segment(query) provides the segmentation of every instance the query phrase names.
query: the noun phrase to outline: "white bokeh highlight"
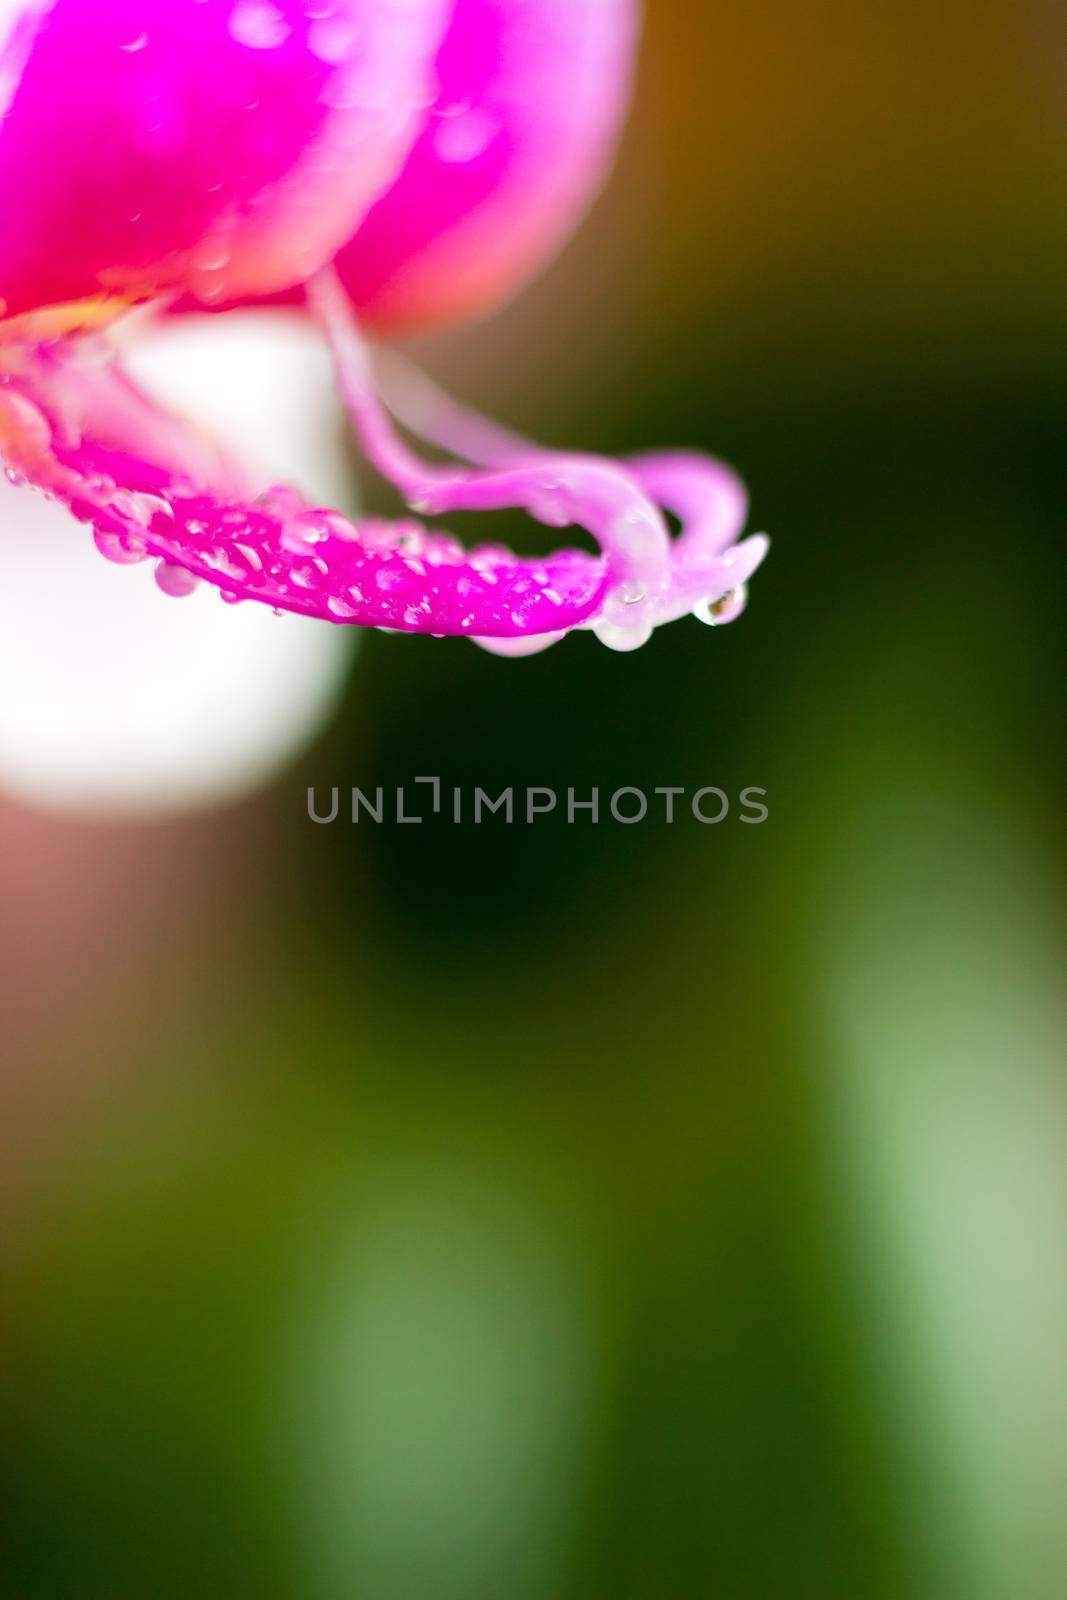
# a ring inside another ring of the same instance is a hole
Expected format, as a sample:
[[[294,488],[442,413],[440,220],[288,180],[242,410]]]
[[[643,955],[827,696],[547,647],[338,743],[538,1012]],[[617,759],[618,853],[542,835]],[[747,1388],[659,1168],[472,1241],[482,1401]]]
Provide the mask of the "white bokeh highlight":
[[[327,723],[339,699],[353,652],[355,630],[286,615],[249,603],[229,607],[207,586],[178,601],[159,592],[150,563],[119,568],[100,557],[87,530],[56,505],[0,480],[0,540],[6,580],[0,591],[0,789],[41,808],[101,815],[166,815],[241,798],[274,778]],[[346,485],[328,360],[313,332],[288,313],[257,312],[176,320],[165,328],[140,330],[131,364],[136,376],[163,400],[209,429],[264,481],[290,481],[320,503],[345,505]]]

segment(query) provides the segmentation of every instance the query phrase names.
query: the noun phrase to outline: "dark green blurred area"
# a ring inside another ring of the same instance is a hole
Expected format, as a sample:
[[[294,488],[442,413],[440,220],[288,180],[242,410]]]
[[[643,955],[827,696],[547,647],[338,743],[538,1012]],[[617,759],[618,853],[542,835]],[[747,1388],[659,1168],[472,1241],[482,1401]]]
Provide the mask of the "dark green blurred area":
[[[462,394],[543,437],[612,452],[675,442],[707,447],[739,466],[774,545],[742,622],[715,632],[684,622],[625,657],[582,635],[529,662],[494,661],[459,642],[368,636],[340,721],[278,788],[248,806],[164,829],[40,823],[21,835],[33,871],[70,874],[71,897],[8,929],[4,1280],[8,1573],[11,1599],[610,1600],[1060,1600],[1067,1591],[1067,1306],[1060,828],[1067,350],[1062,273],[1067,183],[1067,29],[1039,4],[855,7],[652,2],[640,104],[614,187],[564,261],[503,317],[418,353]],[[768,824],[459,826],[310,826],[306,786],[397,786],[427,772],[461,787],[765,787]]]

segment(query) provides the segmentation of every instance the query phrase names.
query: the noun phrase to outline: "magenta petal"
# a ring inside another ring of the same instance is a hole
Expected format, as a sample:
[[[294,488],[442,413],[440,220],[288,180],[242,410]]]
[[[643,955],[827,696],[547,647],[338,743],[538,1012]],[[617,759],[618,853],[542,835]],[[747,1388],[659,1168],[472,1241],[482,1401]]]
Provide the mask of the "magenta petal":
[[[603,458],[520,447],[513,457],[481,466],[431,466],[420,460],[399,439],[379,395],[366,352],[336,276],[326,271],[309,284],[308,294],[334,350],[340,384],[361,444],[371,462],[402,494],[415,510],[431,514],[521,508],[547,527],[581,526],[596,538],[603,553],[610,582],[606,596],[608,605],[642,598],[661,581],[668,565],[669,541],[665,520],[634,478],[619,465]]]
[[[432,63],[451,0],[336,0],[313,5],[305,0],[43,0],[27,7],[0,50],[0,316],[106,293],[137,298],[168,290],[186,290],[207,303],[290,287],[332,256],[392,179],[409,148],[432,92]]]
[[[601,545],[609,579],[600,611],[590,624],[605,645],[623,651],[641,647],[657,626],[691,612],[712,625],[733,620],[745,609],[745,585],[766,556],[770,542],[761,534],[735,544],[747,514],[747,496],[738,478],[720,462],[694,453],[662,453],[622,463],[541,449],[455,404],[418,374],[398,384],[397,413],[422,437],[474,463],[469,467],[432,467],[411,453],[395,434],[370,370],[367,355],[333,276],[326,272],[309,285],[309,294],[333,346],[341,383],[358,435],[370,459],[416,508],[434,512],[521,507],[548,525],[577,524],[592,533]],[[673,512],[683,524],[679,538],[670,541],[661,509]]]
[[[631,458],[620,465],[651,501],[676,516],[682,525],[681,535],[672,545],[672,557],[699,558],[721,554],[742,533],[749,508],[745,486],[729,466],[699,452],[665,451]],[[417,435],[456,456],[483,467],[502,470],[519,466],[534,467],[544,462],[549,452],[452,399],[416,368],[394,354],[384,361],[384,395],[391,410]]]
[[[364,322],[375,326],[438,322],[480,311],[512,292],[548,258],[579,219],[604,178],[629,104],[639,9],[636,0],[458,0],[437,61],[440,91],[399,179],[374,207],[338,263],[343,280]]]
[[[604,561],[581,551],[561,551],[542,561],[521,559],[502,547],[484,545],[468,551],[447,535],[428,531],[416,522],[354,524],[337,513],[309,507],[295,491],[277,489],[251,499],[231,471],[195,434],[151,405],[113,366],[60,347],[8,354],[0,381],[0,444],[10,473],[53,495],[93,528],[102,552],[118,562],[155,558],[168,564],[163,586],[175,591],[171,568],[182,568],[219,588],[232,601],[247,599],[326,620],[414,632],[507,639],[566,632],[598,613],[608,580]]]
[[[743,484],[733,471],[722,463],[698,453],[677,451],[631,457],[628,465],[652,499],[679,519],[683,531],[675,546],[676,552],[699,548],[708,554],[718,554],[733,542],[743,529],[748,511],[748,496]]]

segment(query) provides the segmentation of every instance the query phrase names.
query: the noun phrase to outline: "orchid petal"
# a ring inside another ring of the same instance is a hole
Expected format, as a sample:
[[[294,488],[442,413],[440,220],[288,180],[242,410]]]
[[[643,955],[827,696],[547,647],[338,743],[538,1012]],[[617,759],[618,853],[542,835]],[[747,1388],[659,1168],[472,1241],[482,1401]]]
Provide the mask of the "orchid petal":
[[[0,674],[8,687],[0,699],[0,787],[38,806],[108,815],[168,815],[241,797],[277,775],[327,722],[336,708],[360,637],[359,630],[331,628],[305,618],[277,618],[264,606],[226,607],[206,584],[176,605],[151,580],[150,566],[119,568],[104,560],[63,505],[8,485],[0,471],[0,522],[5,580],[0,592]],[[168,403],[205,420],[228,451],[251,464],[343,496],[348,480],[332,441],[336,407],[330,363],[316,329],[287,313],[237,313],[231,318],[159,319],[138,329],[136,369]],[[197,579],[178,566],[165,574],[187,592]],[[145,448],[159,420],[149,412],[141,434]],[[171,454],[178,453],[180,432],[171,424]],[[126,432],[136,400],[126,397]]]
[[[628,593],[643,595],[661,576],[667,567],[669,540],[665,520],[631,477],[616,464],[598,457],[525,449],[512,460],[478,470],[427,465],[408,450],[395,433],[371,375],[368,358],[336,277],[326,272],[309,287],[309,295],[335,352],[340,384],[361,443],[369,459],[417,511],[429,514],[521,508],[549,527],[582,526],[598,539],[606,560],[613,596],[625,601]]]
[[[0,596],[0,672],[7,688],[0,698],[0,786],[6,793],[51,810],[108,815],[162,816],[242,798],[277,776],[332,718],[347,678],[355,635],[298,618],[279,619],[260,606],[224,607],[206,590],[176,604],[164,598],[143,572],[123,572],[107,566],[62,506],[11,488],[0,478],[5,580]]]
[[[180,289],[207,303],[283,289],[304,279],[348,239],[369,205],[392,181],[414,138],[432,92],[432,62],[451,0],[330,0],[329,6],[286,0],[53,0],[27,7],[0,50],[0,315],[12,317],[47,306],[109,296],[132,300]]]
[[[525,509],[547,525],[578,524],[598,537],[601,555],[566,548],[542,559],[519,558],[503,546],[482,544],[468,552],[452,538],[414,521],[351,520],[312,505],[294,489],[276,488],[258,495],[239,470],[190,428],[151,403],[91,342],[7,352],[0,374],[0,444],[10,471],[60,500],[94,529],[101,552],[120,562],[157,558],[160,584],[168,593],[184,593],[188,573],[219,588],[230,601],[245,599],[336,622],[504,642],[496,647],[512,655],[546,647],[577,627],[592,627],[602,642],[619,651],[638,648],[659,624],[692,612],[711,624],[732,620],[743,610],[746,583],[767,552],[762,535],[735,544],[745,510],[744,491],[726,467],[693,455],[660,455],[623,463],[538,449],[440,400],[426,430],[439,441],[483,456],[486,466],[426,466],[400,441],[374,388],[364,354],[332,279],[316,288],[316,299],[333,339],[347,397],[370,460],[422,511]],[[671,541],[658,504],[681,516],[683,534]]]
[[[154,558],[213,584],[231,601],[246,599],[325,620],[423,633],[512,638],[570,630],[598,612],[608,581],[604,560],[581,551],[561,551],[544,560],[522,560],[501,546],[481,545],[467,552],[454,539],[413,522],[350,521],[338,513],[313,507],[295,490],[280,487],[255,497],[230,466],[206,449],[196,434],[153,406],[113,365],[94,356],[90,348],[57,348],[9,351],[0,374],[0,446],[12,475],[59,499],[93,528],[102,553],[119,562]]]
[[[607,173],[630,97],[639,8],[636,0],[458,0],[438,57],[439,95],[397,181],[376,204],[337,263],[343,282],[368,327],[436,323],[484,310],[504,298],[543,265],[580,218]]]
[[[240,480],[247,498],[268,484],[283,481],[297,482],[314,504],[346,507],[356,487],[348,453],[338,446],[343,425],[330,356],[317,329],[308,319],[286,309],[238,309],[223,317],[207,314],[145,319],[124,338],[121,325],[114,333],[121,369],[166,412],[192,418],[241,465]]]
[[[670,451],[631,457],[624,463],[649,499],[678,518],[683,532],[674,545],[675,554],[686,548],[716,555],[735,541],[743,529],[748,510],[748,494],[735,472],[724,463],[698,452]],[[503,469],[536,465],[546,454],[543,448],[453,400],[416,367],[393,353],[380,362],[381,378],[378,385],[392,413],[422,439],[478,466]]]
[[[722,463],[691,453],[663,453],[616,464],[600,458],[543,450],[455,405],[423,381],[408,417],[435,443],[478,463],[469,469],[426,465],[397,438],[371,374],[367,356],[333,275],[324,273],[308,289],[334,348],[340,380],[359,438],[370,459],[417,509],[433,513],[520,507],[549,526],[581,525],[601,542],[609,579],[600,612],[591,624],[603,642],[618,651],[638,648],[658,625],[693,612],[710,624],[734,620],[745,607],[745,586],[766,555],[770,542],[761,534],[735,545],[747,512],[747,496],[737,477]],[[682,522],[682,536],[671,542],[660,508],[673,512]]]

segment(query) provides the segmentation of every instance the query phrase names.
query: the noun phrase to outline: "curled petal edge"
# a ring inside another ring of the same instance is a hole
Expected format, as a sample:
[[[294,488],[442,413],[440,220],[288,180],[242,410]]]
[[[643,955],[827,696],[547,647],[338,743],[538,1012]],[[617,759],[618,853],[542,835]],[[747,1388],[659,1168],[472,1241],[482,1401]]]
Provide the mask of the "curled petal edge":
[[[366,352],[330,278],[316,284],[311,297],[333,345],[344,394],[366,455],[420,516],[520,507],[548,527],[584,527],[600,544],[600,554],[567,548],[542,558],[522,558],[500,544],[465,547],[450,536],[413,519],[352,521],[335,511],[310,505],[295,489],[279,485],[257,495],[240,472],[192,427],[160,409],[125,376],[104,344],[89,340],[4,350],[0,364],[0,447],[9,476],[59,500],[92,529],[101,553],[120,563],[155,559],[160,588],[177,596],[206,580],[230,602],[247,600],[341,624],[471,638],[499,654],[526,655],[548,647],[576,628],[592,629],[612,649],[633,650],[660,624],[691,612],[710,624],[731,621],[744,607],[746,582],[767,553],[762,535],[735,543],[747,513],[744,491],[730,470],[705,457],[681,453],[643,456],[624,463],[540,449],[452,403],[422,377],[392,365],[385,386],[393,412],[422,437],[466,459],[466,465],[429,466],[403,443],[377,387]],[[663,511],[678,517],[683,532],[672,540]]]

